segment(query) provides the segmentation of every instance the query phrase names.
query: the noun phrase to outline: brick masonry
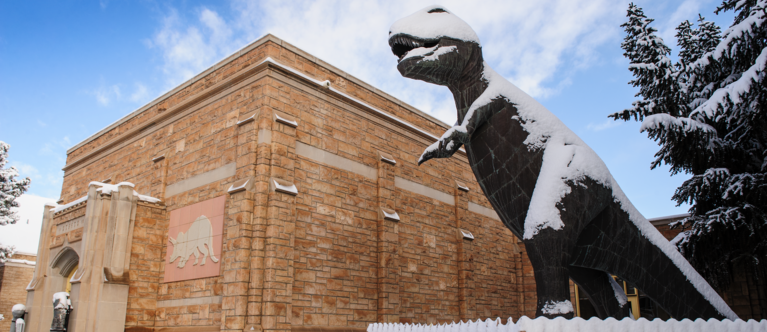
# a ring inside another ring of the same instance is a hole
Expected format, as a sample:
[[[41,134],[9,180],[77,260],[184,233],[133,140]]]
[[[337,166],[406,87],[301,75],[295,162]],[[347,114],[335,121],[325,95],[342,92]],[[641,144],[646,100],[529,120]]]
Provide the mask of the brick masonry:
[[[334,89],[416,126],[436,137],[446,128],[429,117],[269,35],[235,59],[219,67],[93,139],[69,151],[62,194],[65,203],[82,197],[90,181],[109,178],[115,183],[123,181],[135,183],[137,192],[163,198],[167,210],[138,206],[131,257],[129,301],[126,328],[213,326],[225,330],[286,330],[304,326],[332,326],[362,328],[375,321],[424,322],[432,323],[492,317],[516,317],[535,314],[535,284],[523,245],[498,221],[467,210],[468,201],[489,208],[463,155],[417,167],[416,158],[433,139],[389,120],[355,102],[304,80],[277,66],[260,64],[268,57],[317,81],[330,81]],[[253,188],[227,196],[221,276],[166,283],[161,281],[166,268],[168,211],[224,195],[232,184],[241,179],[253,179]],[[377,180],[333,167],[295,153],[298,142],[378,170]],[[236,162],[235,175],[165,198],[167,186],[217,169]],[[394,187],[395,175],[453,196],[456,192],[456,179],[470,188],[454,205]],[[296,197],[269,190],[273,178],[293,182],[299,191]],[[380,207],[396,210],[401,219],[398,223],[380,218]],[[157,307],[157,303],[184,304],[176,300],[195,299],[212,303]],[[274,121],[274,114],[297,120],[297,128]],[[474,241],[463,240],[457,225],[474,233]],[[397,165],[380,162],[379,152],[389,153]],[[237,124],[253,116],[255,121]]]
[[[26,286],[32,278],[35,266],[10,262],[0,263],[0,313],[6,318],[0,322],[0,332],[9,331],[10,329],[12,317],[12,307],[16,304],[25,304],[27,297]],[[17,253],[11,257],[14,260],[23,260],[35,262],[36,257],[33,255],[26,255]]]

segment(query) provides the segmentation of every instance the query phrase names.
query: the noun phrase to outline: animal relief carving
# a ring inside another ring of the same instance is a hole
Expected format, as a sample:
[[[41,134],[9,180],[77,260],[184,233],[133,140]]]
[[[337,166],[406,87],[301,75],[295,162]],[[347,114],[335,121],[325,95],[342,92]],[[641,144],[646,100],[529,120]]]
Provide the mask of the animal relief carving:
[[[176,240],[169,235],[168,239],[173,245],[173,251],[170,256],[168,264],[172,264],[178,258],[177,268],[183,269],[191,254],[195,256],[194,265],[198,265],[199,254],[202,253],[202,261],[200,265],[205,265],[207,256],[215,263],[219,261],[215,256],[213,246],[213,231],[211,222],[205,215],[200,215],[190,226],[186,233],[182,232],[177,233]]]

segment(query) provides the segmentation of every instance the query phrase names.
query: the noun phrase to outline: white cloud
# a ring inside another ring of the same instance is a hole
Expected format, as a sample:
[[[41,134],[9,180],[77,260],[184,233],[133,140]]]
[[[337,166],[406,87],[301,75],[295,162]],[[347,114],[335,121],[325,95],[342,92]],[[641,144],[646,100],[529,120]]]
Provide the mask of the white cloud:
[[[136,103],[146,102],[149,95],[149,90],[147,86],[140,82],[134,82],[135,89],[128,95],[123,96],[123,90],[121,87],[122,84],[105,84],[103,83],[97,88],[86,92],[93,95],[98,103],[103,106],[109,106],[117,102],[123,102],[128,101]]]
[[[90,92],[95,97],[97,102],[103,106],[107,106],[114,100],[120,98],[121,94],[120,89],[118,85],[101,85],[100,87]]]
[[[402,78],[396,70],[396,58],[392,55],[387,42],[389,26],[396,20],[432,3],[432,1],[342,1],[338,0],[310,1],[259,1],[232,0],[230,12],[219,13],[204,7],[197,9],[194,18],[186,19],[173,9],[165,18],[161,27],[148,44],[162,53],[163,67],[169,88],[178,85],[256,38],[271,33],[298,47],[451,124],[455,121],[454,105],[447,89]],[[548,0],[535,2],[520,0],[493,0],[480,3],[454,0],[446,0],[443,4],[475,29],[481,38],[486,60],[507,78],[535,97],[550,96],[569,84],[569,78],[574,72],[586,68],[598,58],[596,48],[618,36],[625,11],[624,4],[608,0]]]
[[[591,123],[587,125],[587,129],[592,131],[596,131],[596,132],[615,127],[619,126],[624,122],[622,121],[616,121],[612,119],[608,119],[603,122],[597,124]]]
[[[148,90],[146,86],[140,83],[135,83],[136,87],[136,89],[132,95],[131,93],[130,99],[131,101],[136,102],[143,102],[147,99],[148,95]]]
[[[40,150],[40,154],[48,156],[56,156],[61,157],[62,153],[66,151],[72,144],[68,136],[64,136],[63,138],[46,142]]]
[[[16,167],[19,173],[19,177],[24,178],[29,177],[31,181],[30,187],[28,192],[32,193],[36,193],[48,196],[59,196],[63,182],[63,171],[59,170],[58,167],[53,167],[48,170],[41,171],[31,165],[15,161],[10,163],[12,167]]]
[[[238,46],[233,44],[231,38],[232,31],[217,13],[206,8],[202,8],[199,12],[196,22],[188,25],[180,19],[177,11],[173,10],[164,18],[162,27],[147,44],[151,47],[161,49],[164,61],[163,70],[169,88],[178,85],[214,63],[221,55],[234,50]]]

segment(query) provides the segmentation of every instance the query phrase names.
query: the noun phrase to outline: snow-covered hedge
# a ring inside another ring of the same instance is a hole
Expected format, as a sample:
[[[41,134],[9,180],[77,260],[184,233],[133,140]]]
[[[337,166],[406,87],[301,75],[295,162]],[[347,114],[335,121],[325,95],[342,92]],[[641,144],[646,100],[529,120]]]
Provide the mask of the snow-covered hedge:
[[[373,323],[368,326],[367,332],[518,332],[522,331],[531,332],[558,332],[562,331],[571,332],[660,332],[748,332],[767,331],[767,320],[757,321],[753,320],[745,321],[739,319],[734,321],[725,319],[721,321],[713,319],[707,321],[700,319],[693,321],[686,319],[679,321],[672,319],[668,321],[657,319],[650,321],[643,318],[636,320],[628,318],[619,321],[613,318],[609,318],[605,320],[594,318],[587,320],[577,317],[569,320],[559,317],[554,319],[540,317],[533,319],[523,316],[515,324],[510,317],[505,325],[501,323],[501,319],[480,321],[474,321],[437,325],[406,324],[392,323]]]

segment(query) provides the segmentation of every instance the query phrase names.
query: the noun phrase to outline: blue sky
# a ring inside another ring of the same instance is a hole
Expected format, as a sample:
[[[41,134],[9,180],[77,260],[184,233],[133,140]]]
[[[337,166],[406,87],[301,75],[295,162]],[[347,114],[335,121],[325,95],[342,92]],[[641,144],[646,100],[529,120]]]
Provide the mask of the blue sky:
[[[59,198],[67,149],[264,34],[271,33],[450,124],[455,122],[454,107],[448,89],[402,78],[396,71],[396,60],[387,47],[387,31],[392,22],[434,2],[430,1],[149,1],[4,1],[0,2],[0,140],[11,144],[10,159],[22,175],[33,178],[29,194],[55,199]],[[658,146],[639,131],[639,124],[608,121],[607,115],[630,106],[636,90],[626,83],[631,79],[620,45],[624,35],[619,25],[624,22],[628,1],[605,0],[485,1],[450,1],[440,2],[478,31],[488,63],[555,113],[602,157],[629,198],[647,218],[686,213],[687,206],[678,207],[670,200],[675,188],[689,176],[683,174],[671,177],[666,166],[650,171],[649,167]],[[712,14],[719,0],[654,1],[634,1],[645,10],[668,45],[675,49],[674,28],[684,19],[695,21],[699,12],[725,29],[732,21],[732,13]]]

